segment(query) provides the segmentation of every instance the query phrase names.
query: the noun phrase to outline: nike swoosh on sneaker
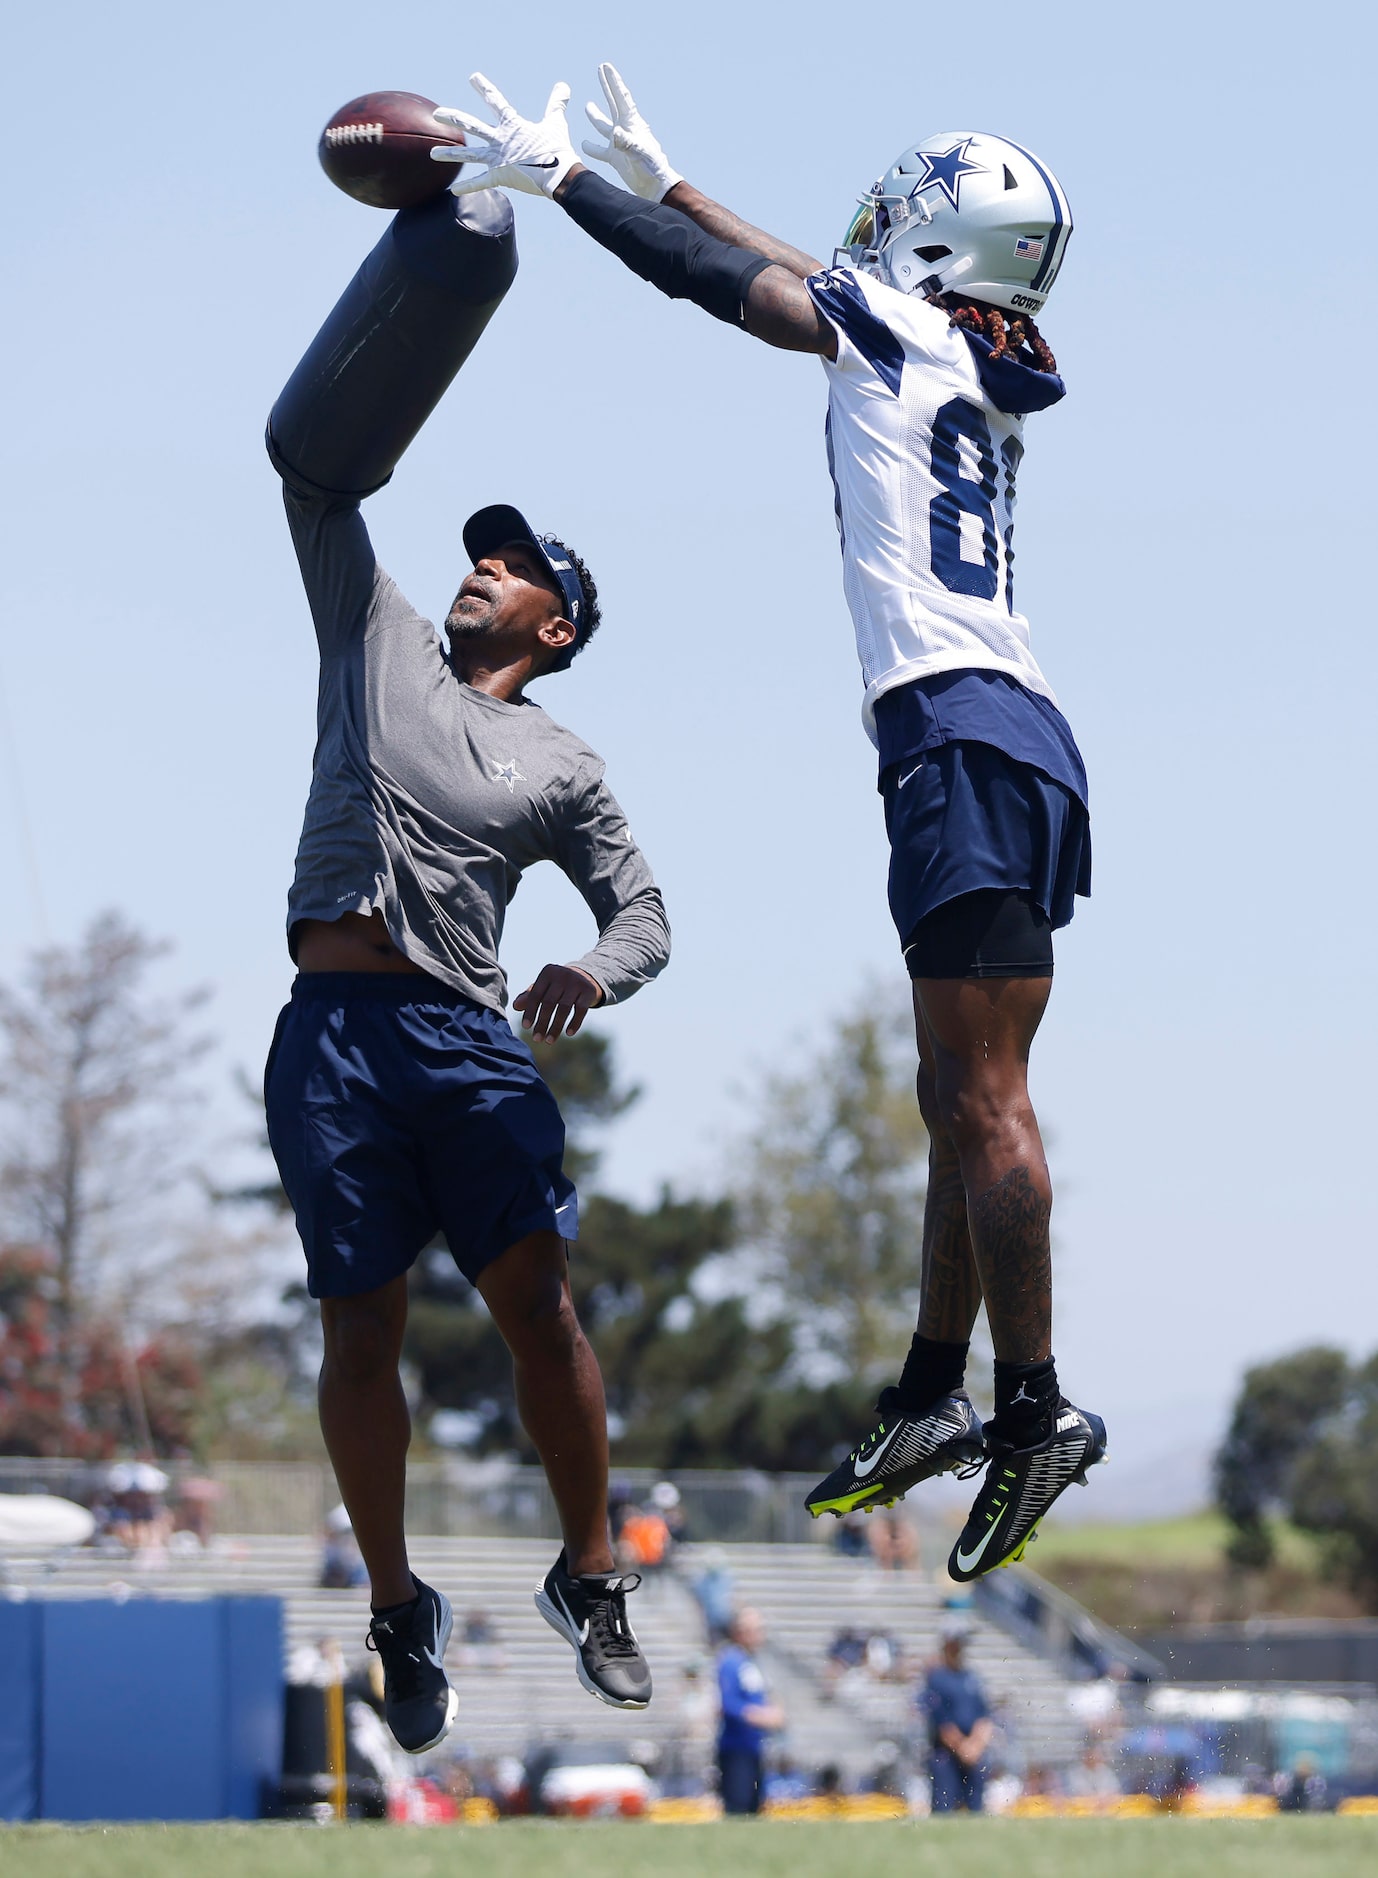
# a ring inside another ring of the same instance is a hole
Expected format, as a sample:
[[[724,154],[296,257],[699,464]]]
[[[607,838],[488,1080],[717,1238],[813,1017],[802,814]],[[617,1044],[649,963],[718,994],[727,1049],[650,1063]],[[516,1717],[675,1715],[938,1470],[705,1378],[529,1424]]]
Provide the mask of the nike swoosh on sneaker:
[[[586,1644],[591,1633],[591,1619],[586,1619],[581,1627],[580,1626],[558,1586],[554,1586],[554,1595],[559,1607],[567,1622],[571,1633],[581,1645]]]
[[[432,1643],[435,1647],[423,1646],[423,1655],[435,1668],[443,1670],[443,1650],[439,1648],[438,1621],[438,1614],[433,1609],[432,1613],[433,1621],[433,1634]]]
[[[997,1529],[1003,1522],[1006,1506],[988,1528],[980,1542],[970,1554],[964,1554],[959,1546],[956,1553],[956,1561],[961,1570],[969,1570],[979,1562]]]
[[[880,1446],[864,1459],[858,1456],[853,1461],[855,1477],[861,1479],[875,1468],[899,1431],[898,1423],[888,1434]]]

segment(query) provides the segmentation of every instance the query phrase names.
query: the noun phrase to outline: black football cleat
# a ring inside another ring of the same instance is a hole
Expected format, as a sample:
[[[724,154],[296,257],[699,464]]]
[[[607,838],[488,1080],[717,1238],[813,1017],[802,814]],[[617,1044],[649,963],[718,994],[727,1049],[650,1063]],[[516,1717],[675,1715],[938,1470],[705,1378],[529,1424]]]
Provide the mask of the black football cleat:
[[[981,1424],[964,1392],[943,1397],[919,1417],[908,1416],[898,1405],[898,1390],[892,1385],[883,1390],[875,1408],[882,1419],[873,1432],[806,1497],[806,1508],[815,1519],[828,1511],[840,1516],[856,1510],[893,1503],[920,1482],[935,1475],[981,1465],[984,1453]]]
[[[577,1676],[583,1687],[600,1700],[616,1708],[638,1710],[648,1707],[652,1692],[652,1677],[626,1614],[626,1595],[641,1583],[639,1574],[606,1573],[576,1577],[568,1572],[564,1550],[534,1594],[539,1613],[574,1649]]]
[[[1021,1559],[1043,1516],[1073,1480],[1085,1486],[1087,1469],[1105,1459],[1107,1434],[1101,1417],[1082,1411],[1063,1399],[1056,1405],[1052,1433],[1035,1445],[1019,1449],[988,1433],[986,1443],[990,1458],[987,1472],[965,1526],[948,1562],[949,1576],[958,1582],[968,1582]]]
[[[412,1576],[419,1593],[416,1602],[399,1613],[372,1619],[366,1644],[380,1656],[384,1677],[384,1715],[397,1744],[410,1754],[420,1754],[443,1740],[454,1722],[459,1698],[449,1684],[442,1663],[453,1625],[451,1606],[445,1596]]]

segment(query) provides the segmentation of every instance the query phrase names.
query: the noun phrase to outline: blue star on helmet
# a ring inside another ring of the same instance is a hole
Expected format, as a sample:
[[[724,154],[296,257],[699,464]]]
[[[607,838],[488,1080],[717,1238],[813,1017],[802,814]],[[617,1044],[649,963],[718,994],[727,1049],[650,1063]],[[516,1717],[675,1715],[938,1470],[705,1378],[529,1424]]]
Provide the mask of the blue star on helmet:
[[[957,211],[962,178],[969,173],[989,173],[986,167],[968,160],[966,154],[972,139],[966,138],[953,145],[948,151],[939,153],[920,151],[916,152],[926,168],[911,193],[912,197],[934,183],[940,188],[952,208]]]

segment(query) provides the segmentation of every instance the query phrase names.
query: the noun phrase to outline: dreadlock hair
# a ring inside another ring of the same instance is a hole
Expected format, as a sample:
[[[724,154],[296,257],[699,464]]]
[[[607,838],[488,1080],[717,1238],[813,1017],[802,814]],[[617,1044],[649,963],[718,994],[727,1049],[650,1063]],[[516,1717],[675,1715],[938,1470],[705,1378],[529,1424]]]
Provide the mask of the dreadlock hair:
[[[949,313],[951,326],[980,334],[990,341],[993,347],[991,363],[1008,356],[1022,363],[1031,363],[1038,369],[1049,374],[1057,372],[1056,359],[1031,317],[1020,314],[1009,316],[1000,309],[986,303],[977,301],[962,303],[956,295],[936,296],[933,303]],[[1029,356],[1020,360],[1021,351]]]
[[[601,616],[597,586],[585,562],[564,542],[551,534],[542,538],[549,546],[557,548],[569,560],[578,580],[583,600],[583,621],[576,631],[576,636],[559,660],[547,669],[553,671],[566,671],[575,657],[583,650],[600,624]]]

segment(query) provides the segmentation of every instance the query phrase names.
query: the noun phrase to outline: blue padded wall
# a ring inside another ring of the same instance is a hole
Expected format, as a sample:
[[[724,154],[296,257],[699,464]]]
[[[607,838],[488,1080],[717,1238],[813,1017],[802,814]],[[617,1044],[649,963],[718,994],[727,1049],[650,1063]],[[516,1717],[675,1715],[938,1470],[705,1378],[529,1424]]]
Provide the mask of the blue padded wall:
[[[252,1819],[258,1816],[264,1781],[278,1782],[282,1766],[284,1731],[283,1636],[281,1601],[273,1596],[222,1598],[220,1602],[226,1690],[225,1787],[222,1808],[223,1816]]]
[[[0,1820],[26,1820],[37,1816],[39,1801],[39,1750],[41,1606],[30,1601],[0,1602]]]
[[[53,1819],[203,1819],[257,1816],[259,1782],[276,1774],[281,1758],[281,1615],[276,1599],[138,1600],[55,1601],[36,1607],[42,1611],[41,1815]]]

